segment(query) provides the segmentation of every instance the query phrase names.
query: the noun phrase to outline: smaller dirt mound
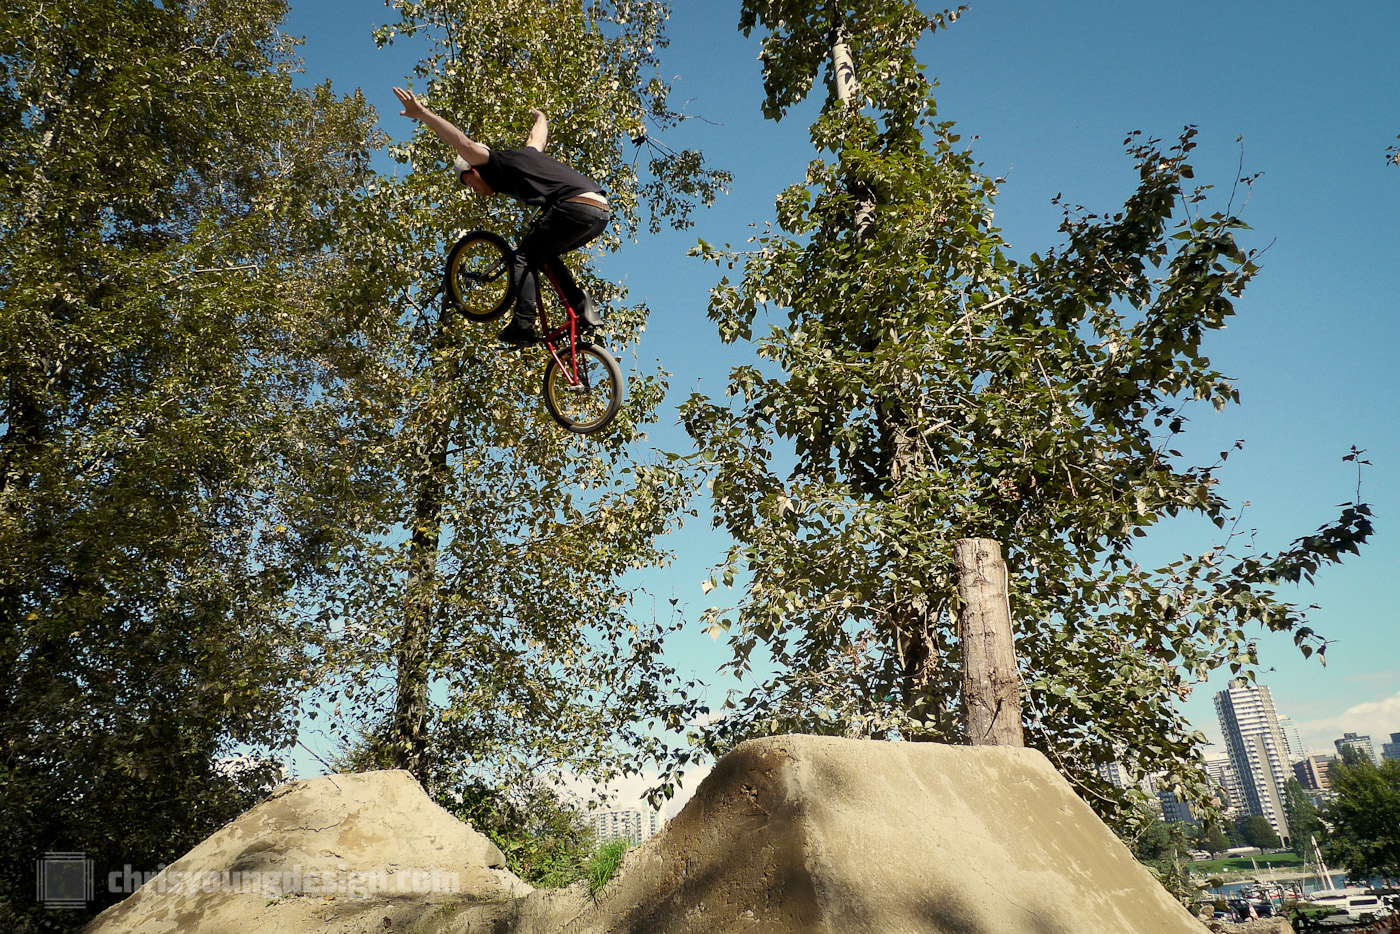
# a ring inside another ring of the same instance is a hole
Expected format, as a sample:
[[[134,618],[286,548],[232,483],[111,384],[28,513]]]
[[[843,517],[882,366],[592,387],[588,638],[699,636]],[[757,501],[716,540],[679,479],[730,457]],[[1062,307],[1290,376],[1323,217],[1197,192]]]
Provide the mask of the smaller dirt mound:
[[[487,839],[434,803],[407,771],[380,771],[350,775],[336,775],[282,785],[271,797],[216,832],[122,902],[96,917],[84,934],[309,934],[332,934],[437,927],[445,923],[474,922],[487,931],[511,916],[513,902],[532,890],[507,870],[500,851]]]

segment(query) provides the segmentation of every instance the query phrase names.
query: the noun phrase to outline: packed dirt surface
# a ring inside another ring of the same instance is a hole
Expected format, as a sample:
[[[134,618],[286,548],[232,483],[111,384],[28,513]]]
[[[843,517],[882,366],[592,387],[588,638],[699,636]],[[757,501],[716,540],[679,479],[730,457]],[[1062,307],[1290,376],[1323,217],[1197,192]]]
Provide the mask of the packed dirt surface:
[[[721,760],[666,830],[629,853],[616,877],[594,898],[581,887],[535,892],[501,867],[500,855],[489,842],[433,804],[406,772],[325,777],[289,786],[226,827],[166,871],[205,875],[247,870],[281,878],[301,867],[302,889],[283,893],[156,891],[151,884],[96,919],[87,934],[284,934],[410,931],[432,934],[715,934],[730,932],[794,934],[1205,934],[1206,928],[1168,895],[1040,754],[1031,750],[786,736],[747,742]],[[313,890],[304,883],[318,871],[346,881],[342,891]],[[360,891],[347,884],[359,873]]]

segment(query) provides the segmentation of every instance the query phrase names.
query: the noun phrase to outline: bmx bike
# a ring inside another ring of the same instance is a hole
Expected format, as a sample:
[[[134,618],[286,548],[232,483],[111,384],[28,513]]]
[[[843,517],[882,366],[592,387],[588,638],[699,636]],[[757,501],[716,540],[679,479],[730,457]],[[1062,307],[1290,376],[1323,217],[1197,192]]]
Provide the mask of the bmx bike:
[[[623,380],[618,362],[606,349],[591,340],[577,310],[569,303],[549,262],[540,269],[553,288],[563,312],[562,321],[552,327],[547,317],[544,288],[536,288],[540,340],[550,356],[544,371],[542,394],[547,411],[560,426],[579,434],[592,434],[610,425],[620,409]],[[444,301],[467,319],[484,322],[498,318],[513,306],[519,284],[512,274],[515,251],[505,239],[492,231],[476,230],[464,234],[450,249],[444,271]]]

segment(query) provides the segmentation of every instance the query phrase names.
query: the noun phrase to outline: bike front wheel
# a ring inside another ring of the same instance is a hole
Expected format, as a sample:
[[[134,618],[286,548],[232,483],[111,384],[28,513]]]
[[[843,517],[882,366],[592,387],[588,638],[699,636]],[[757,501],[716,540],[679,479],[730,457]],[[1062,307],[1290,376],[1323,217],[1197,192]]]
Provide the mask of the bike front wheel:
[[[551,359],[545,370],[543,393],[545,404],[551,416],[564,428],[579,434],[588,434],[601,430],[613,420],[620,408],[623,381],[619,365],[614,357],[605,349],[596,345],[580,343],[575,354],[563,354],[560,359],[566,364],[562,368],[557,360]]]
[[[512,273],[514,253],[505,239],[492,232],[479,230],[468,233],[458,240],[449,253],[444,273],[444,286],[448,302],[467,318],[478,321],[488,321],[500,317],[511,305],[517,292]]]

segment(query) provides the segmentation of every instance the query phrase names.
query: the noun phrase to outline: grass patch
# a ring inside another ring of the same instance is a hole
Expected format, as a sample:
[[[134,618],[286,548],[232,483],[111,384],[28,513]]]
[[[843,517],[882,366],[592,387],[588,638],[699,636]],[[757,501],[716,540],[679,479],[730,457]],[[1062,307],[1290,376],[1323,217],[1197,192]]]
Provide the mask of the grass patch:
[[[619,868],[631,841],[626,839],[619,839],[604,844],[586,861],[585,872],[590,896],[596,897],[598,892],[613,878]]]
[[[1204,873],[1233,872],[1251,872],[1257,867],[1261,870],[1270,868],[1277,869],[1304,869],[1304,862],[1301,857],[1293,853],[1278,853],[1251,857],[1229,857],[1195,862],[1191,863],[1191,869]]]

